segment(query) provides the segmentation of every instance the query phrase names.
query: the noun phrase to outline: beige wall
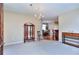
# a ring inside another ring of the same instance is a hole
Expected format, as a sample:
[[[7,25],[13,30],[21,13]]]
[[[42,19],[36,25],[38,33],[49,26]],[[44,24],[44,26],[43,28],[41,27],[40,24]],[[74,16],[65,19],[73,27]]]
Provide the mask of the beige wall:
[[[75,9],[77,10],[74,10],[64,13],[63,14],[59,16],[59,28],[60,34],[59,37],[61,42],[62,38],[62,32],[70,32],[79,33],[79,9]]]
[[[4,41],[5,45],[13,44],[23,42],[24,36],[24,23],[29,23],[27,22],[32,23],[35,25],[35,38],[37,38],[37,31],[40,30],[40,20],[37,18],[31,17],[33,16],[29,16],[22,14],[16,13],[14,12],[4,11]]]

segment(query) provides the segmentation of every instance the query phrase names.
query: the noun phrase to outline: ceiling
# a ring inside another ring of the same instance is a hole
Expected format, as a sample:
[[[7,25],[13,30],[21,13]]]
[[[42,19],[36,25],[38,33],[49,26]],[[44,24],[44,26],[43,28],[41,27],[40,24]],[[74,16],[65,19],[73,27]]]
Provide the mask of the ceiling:
[[[4,10],[12,11],[13,12],[22,13],[27,15],[36,17],[40,15],[41,16],[43,17],[41,18],[48,19],[53,19],[54,17],[59,15],[65,12],[70,11],[74,9],[75,9],[79,8],[79,4],[77,3],[32,3],[32,6],[31,3],[4,3]]]

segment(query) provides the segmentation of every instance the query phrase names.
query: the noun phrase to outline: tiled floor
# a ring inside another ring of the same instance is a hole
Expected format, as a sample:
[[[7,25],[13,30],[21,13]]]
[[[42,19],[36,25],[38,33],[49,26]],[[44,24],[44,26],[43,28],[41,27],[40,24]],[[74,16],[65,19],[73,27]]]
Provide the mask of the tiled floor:
[[[28,42],[25,43],[24,45],[24,43],[20,44],[12,45],[4,47],[4,55],[79,55],[79,48],[78,48],[64,44],[61,43],[56,41],[40,40],[42,41]]]

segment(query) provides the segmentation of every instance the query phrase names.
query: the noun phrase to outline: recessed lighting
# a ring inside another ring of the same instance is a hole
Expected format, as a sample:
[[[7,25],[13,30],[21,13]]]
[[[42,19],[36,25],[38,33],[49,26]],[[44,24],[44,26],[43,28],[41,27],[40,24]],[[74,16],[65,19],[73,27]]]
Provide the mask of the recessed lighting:
[[[42,17],[44,17],[43,15]]]
[[[37,10],[38,10],[38,8],[34,8]]]
[[[34,17],[37,17],[36,13],[35,15],[34,13]]]

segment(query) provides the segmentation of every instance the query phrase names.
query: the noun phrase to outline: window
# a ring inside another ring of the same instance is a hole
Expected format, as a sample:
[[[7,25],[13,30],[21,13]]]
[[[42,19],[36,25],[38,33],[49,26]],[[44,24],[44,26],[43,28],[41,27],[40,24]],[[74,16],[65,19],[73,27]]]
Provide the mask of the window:
[[[42,30],[48,30],[48,23],[43,23],[42,26]]]

